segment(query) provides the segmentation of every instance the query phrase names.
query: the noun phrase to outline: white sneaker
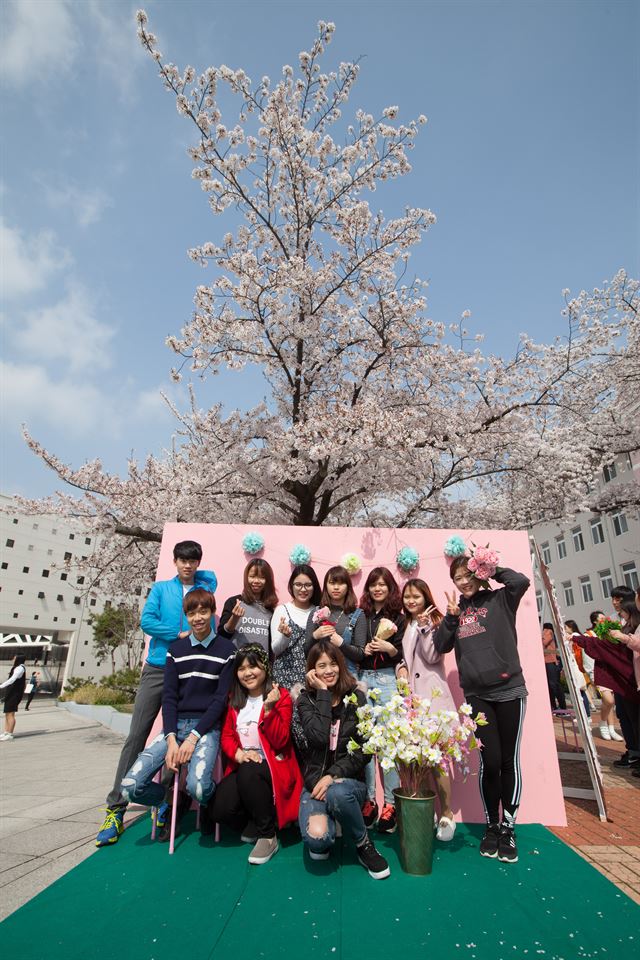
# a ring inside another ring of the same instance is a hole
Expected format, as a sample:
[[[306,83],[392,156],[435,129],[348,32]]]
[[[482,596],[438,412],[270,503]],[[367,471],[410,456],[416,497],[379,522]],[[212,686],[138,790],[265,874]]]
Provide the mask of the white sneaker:
[[[248,862],[252,864],[259,865],[267,863],[278,850],[279,846],[277,838],[275,836],[271,838],[262,838],[258,839],[251,853],[248,858]]]
[[[0,740],[10,740],[14,739],[14,738],[13,734],[9,733],[2,733],[4,734],[0,734]]]
[[[452,840],[456,829],[456,821],[445,816],[441,816],[436,833],[436,838],[443,842],[448,842]]]
[[[601,738],[605,740],[611,740],[610,728],[608,726],[601,723],[599,726],[599,733]]]
[[[624,738],[618,734],[613,725],[609,725],[609,732],[611,741],[616,741],[621,742]]]

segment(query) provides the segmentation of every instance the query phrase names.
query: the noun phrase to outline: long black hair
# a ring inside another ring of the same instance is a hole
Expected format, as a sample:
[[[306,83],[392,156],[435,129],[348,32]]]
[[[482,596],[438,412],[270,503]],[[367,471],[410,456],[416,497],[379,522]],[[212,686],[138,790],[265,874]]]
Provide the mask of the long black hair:
[[[10,671],[9,676],[11,677],[16,669],[21,665],[24,665],[26,661],[26,657],[23,655],[17,655],[14,657],[14,661]]]

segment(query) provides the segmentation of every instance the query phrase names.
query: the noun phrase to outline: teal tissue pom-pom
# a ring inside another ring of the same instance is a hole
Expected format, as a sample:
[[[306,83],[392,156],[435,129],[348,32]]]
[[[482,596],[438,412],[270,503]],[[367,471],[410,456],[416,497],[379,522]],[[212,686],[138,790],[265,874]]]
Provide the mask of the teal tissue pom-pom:
[[[242,539],[242,546],[243,550],[246,554],[253,555],[258,553],[264,548],[264,538],[258,533],[254,532],[250,532]]]
[[[411,572],[417,568],[419,561],[419,555],[417,551],[410,547],[404,547],[397,553],[396,560],[397,565],[405,572]]]
[[[311,552],[304,544],[296,544],[291,551],[289,557],[290,562],[294,565],[307,564],[311,558]]]

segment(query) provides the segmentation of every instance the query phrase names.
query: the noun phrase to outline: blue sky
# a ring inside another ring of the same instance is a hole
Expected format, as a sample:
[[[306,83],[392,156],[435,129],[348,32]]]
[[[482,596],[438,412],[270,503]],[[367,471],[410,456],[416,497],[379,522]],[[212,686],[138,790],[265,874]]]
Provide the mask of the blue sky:
[[[164,56],[181,66],[227,65],[276,80],[284,63],[296,64],[298,51],[310,47],[318,19],[333,20],[338,28],[325,60],[326,68],[362,55],[361,76],[346,111],[400,104],[402,121],[425,113],[429,119],[410,158],[414,172],[375,198],[389,217],[408,205],[432,208],[439,220],[411,258],[414,273],[430,281],[428,316],[449,323],[470,308],[472,331],[485,333],[488,349],[508,355],[522,331],[546,341],[562,332],[562,288],[592,288],[623,267],[635,274],[639,261],[639,4],[623,0],[544,2],[280,2],[154,1],[144,5]],[[174,424],[158,395],[161,388],[182,403],[185,388],[171,386],[167,377],[174,358],[163,342],[191,316],[193,290],[207,276],[186,257],[187,248],[219,236],[233,225],[224,217],[213,217],[192,174],[186,148],[194,136],[136,40],[133,3],[95,0],[4,0],[0,44],[1,149],[0,160],[2,307],[2,468],[0,490],[38,497],[56,489],[55,477],[23,446],[20,424],[65,461],[78,465],[99,455],[110,470],[123,472],[131,452],[140,459],[169,445]],[[265,391],[258,371],[224,375],[197,386],[202,406],[222,399],[228,409],[258,401]]]

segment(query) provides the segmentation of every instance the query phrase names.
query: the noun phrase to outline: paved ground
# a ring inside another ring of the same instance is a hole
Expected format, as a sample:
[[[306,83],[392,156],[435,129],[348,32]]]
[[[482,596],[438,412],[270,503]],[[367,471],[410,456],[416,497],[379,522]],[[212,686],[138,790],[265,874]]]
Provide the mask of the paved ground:
[[[34,700],[28,713],[20,710],[17,718],[16,739],[0,744],[0,920],[5,917],[95,851],[94,841],[97,828],[103,817],[104,798],[113,777],[123,738],[98,724],[76,717],[47,701]],[[140,812],[139,808],[133,808],[132,817]]]
[[[92,853],[108,857],[109,851],[96,851],[93,840],[103,816],[104,797],[112,779],[123,740],[122,736],[43,701],[34,701],[29,712],[19,711],[16,740],[0,743],[0,919],[5,917]],[[610,822],[600,823],[595,801],[566,800],[568,827],[553,831],[630,896],[640,904],[640,780],[610,765],[623,750],[619,745],[596,740],[605,774],[605,784]],[[563,782],[576,786],[587,786],[586,765],[573,761],[561,762]],[[567,750],[557,722],[556,732],[560,748]],[[133,807],[129,817],[137,817],[141,809]]]
[[[601,740],[594,726],[594,739],[603,772],[608,821],[600,821],[595,800],[565,799],[568,824],[566,828],[552,828],[554,833],[573,848],[636,902],[640,904],[640,778],[633,777],[628,769],[614,767],[612,762],[624,752],[624,744]],[[590,788],[586,763],[578,760],[560,760],[563,785]],[[573,743],[564,742],[561,722],[555,720],[556,740],[559,750],[570,753]]]

